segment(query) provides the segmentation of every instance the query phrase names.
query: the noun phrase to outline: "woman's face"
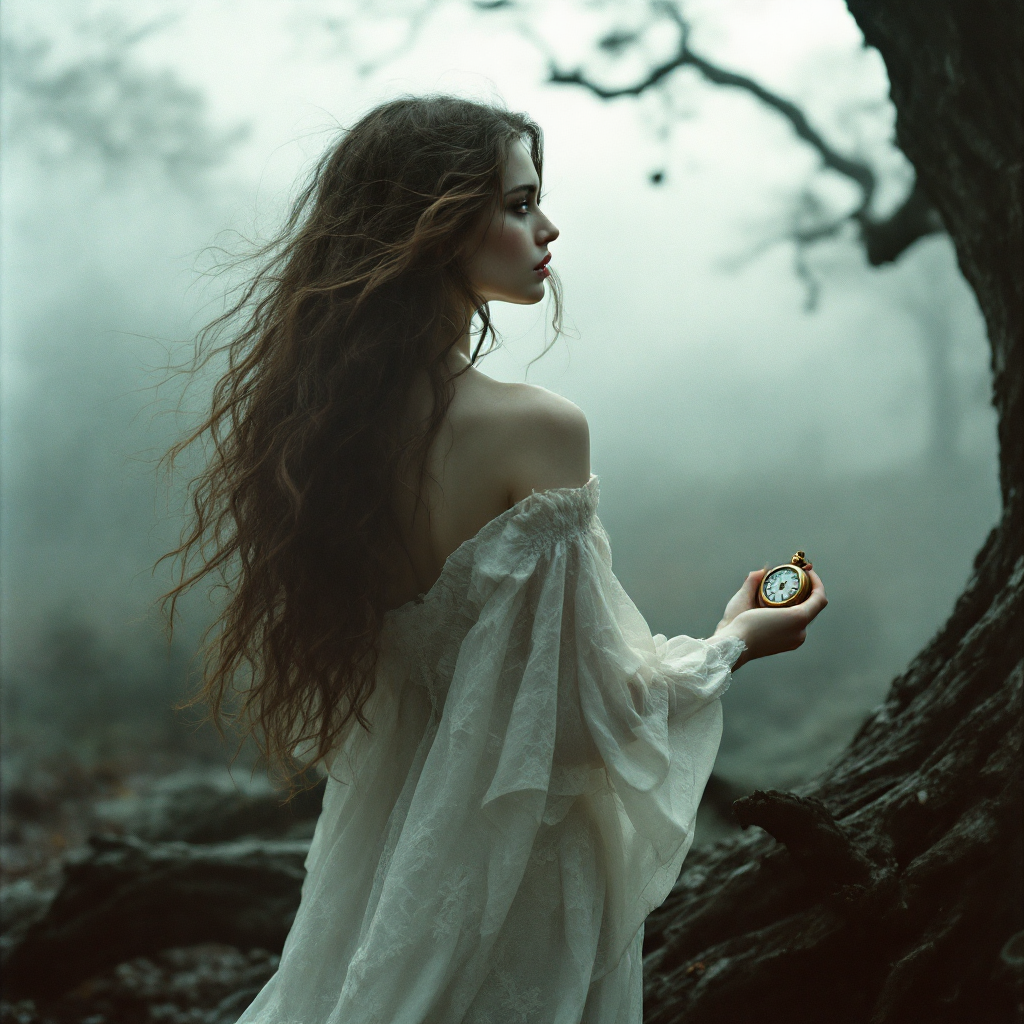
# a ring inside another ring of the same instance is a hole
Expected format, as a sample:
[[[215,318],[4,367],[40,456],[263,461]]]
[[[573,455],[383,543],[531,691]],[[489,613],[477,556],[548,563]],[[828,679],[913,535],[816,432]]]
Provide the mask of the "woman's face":
[[[526,143],[521,140],[512,147],[505,167],[502,199],[497,208],[485,218],[470,240],[466,268],[472,286],[485,301],[504,301],[521,304],[531,304],[540,301],[545,295],[544,280],[551,274],[546,265],[550,257],[548,244],[559,236],[559,231],[538,206],[539,179]]]

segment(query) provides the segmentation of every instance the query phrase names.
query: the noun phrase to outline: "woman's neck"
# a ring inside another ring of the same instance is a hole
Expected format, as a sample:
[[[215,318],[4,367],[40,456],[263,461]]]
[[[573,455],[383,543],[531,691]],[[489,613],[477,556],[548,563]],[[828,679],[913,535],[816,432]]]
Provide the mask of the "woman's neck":
[[[471,333],[472,317],[467,320],[462,336],[448,351],[446,363],[450,372],[457,373],[463,370],[472,363],[472,337]]]

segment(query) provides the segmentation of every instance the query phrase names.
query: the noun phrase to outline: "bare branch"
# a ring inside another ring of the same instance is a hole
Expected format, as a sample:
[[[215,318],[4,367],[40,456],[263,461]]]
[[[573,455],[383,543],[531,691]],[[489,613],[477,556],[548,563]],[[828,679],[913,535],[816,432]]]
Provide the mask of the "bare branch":
[[[657,13],[672,20],[678,29],[678,43],[674,54],[631,85],[608,88],[579,70],[567,71],[551,61],[548,80],[553,84],[582,87],[603,100],[640,95],[663,85],[676,70],[686,67],[693,68],[709,83],[744,91],[785,119],[798,137],[817,151],[823,165],[853,182],[859,190],[859,201],[853,210],[838,219],[830,219],[811,227],[795,229],[786,236],[802,248],[837,234],[844,223],[852,221],[857,225],[868,262],[874,266],[893,261],[919,238],[943,230],[943,226],[931,203],[917,184],[900,207],[888,217],[878,219],[870,212],[878,184],[876,172],[866,161],[845,155],[834,148],[812,124],[797,104],[774,92],[749,76],[726,69],[695,52],[689,45],[690,27],[675,2],[660,2],[651,6]]]
[[[877,220],[865,215],[855,218],[859,224],[861,237],[869,264],[876,266],[896,260],[907,248],[920,238],[945,230],[941,217],[916,180],[913,188],[901,206],[885,219]]]
[[[793,103],[774,93],[747,76],[725,70],[687,49],[688,65],[698,70],[706,80],[714,84],[737,88],[747,92],[782,115],[790,124],[797,136],[811,145],[820,155],[823,165],[854,181],[862,190],[862,198],[859,210],[867,210],[875,194],[877,180],[873,169],[865,163],[845,157],[828,144],[824,139],[810,124],[803,112]]]

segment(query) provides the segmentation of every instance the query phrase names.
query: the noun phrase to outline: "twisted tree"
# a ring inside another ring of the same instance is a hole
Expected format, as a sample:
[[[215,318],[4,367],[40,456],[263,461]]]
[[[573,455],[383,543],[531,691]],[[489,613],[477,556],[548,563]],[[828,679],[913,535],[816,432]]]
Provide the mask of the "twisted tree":
[[[976,294],[989,331],[999,427],[1002,517],[976,558],[973,575],[947,623],[893,684],[885,702],[864,724],[842,757],[800,793],[757,792],[733,805],[742,825],[761,827],[739,841],[696,851],[667,902],[649,918],[645,950],[647,1022],[701,1024],[753,1021],[963,1024],[1023,1020],[1024,943],[1021,739],[1021,692],[1024,675],[1024,578],[1022,340],[1022,98],[1024,94],[1024,13],[1020,2],[950,0],[847,0],[867,42],[880,50],[889,71],[899,144],[917,169],[917,187],[937,209],[956,246],[960,267]]]

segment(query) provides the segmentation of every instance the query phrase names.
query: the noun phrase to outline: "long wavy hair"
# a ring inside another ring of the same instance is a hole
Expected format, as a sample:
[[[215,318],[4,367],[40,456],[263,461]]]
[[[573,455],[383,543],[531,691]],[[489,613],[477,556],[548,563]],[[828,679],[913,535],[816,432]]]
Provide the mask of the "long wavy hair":
[[[465,274],[465,250],[474,228],[501,202],[503,169],[512,144],[527,141],[538,176],[542,171],[542,134],[526,115],[449,96],[398,99],[373,109],[326,151],[299,194],[279,235],[253,253],[256,268],[230,300],[230,308],[199,333],[189,372],[194,375],[216,358],[227,366],[214,385],[209,414],[165,455],[168,466],[198,442],[207,454],[204,467],[189,488],[189,518],[176,548],[163,556],[175,564],[174,586],[161,600],[172,633],[178,598],[201,581],[220,582],[228,596],[205,637],[202,685],[183,706],[203,704],[221,732],[228,723],[253,740],[269,765],[293,780],[301,769],[292,752],[301,744],[307,758],[327,758],[353,719],[370,729],[363,707],[373,690],[390,572],[403,551],[394,498],[410,465],[418,467],[420,486],[428,450],[450,406],[455,383],[445,358],[478,317],[473,362],[497,340],[487,309]],[[402,429],[413,383],[425,373],[433,390],[433,411],[418,434]],[[557,280],[552,278],[556,335],[561,322]]]

